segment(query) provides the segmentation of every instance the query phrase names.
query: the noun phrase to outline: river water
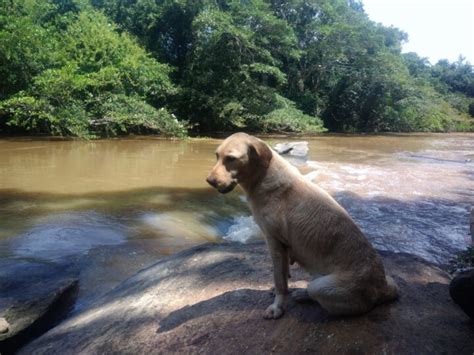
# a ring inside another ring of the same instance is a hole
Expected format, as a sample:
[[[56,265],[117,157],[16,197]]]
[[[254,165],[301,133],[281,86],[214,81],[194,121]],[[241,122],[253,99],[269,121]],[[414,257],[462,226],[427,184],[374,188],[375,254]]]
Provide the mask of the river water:
[[[220,195],[206,185],[205,178],[214,163],[214,151],[220,140],[198,139],[179,141],[140,137],[127,139],[88,141],[75,141],[32,139],[0,139],[0,265],[10,265],[26,261],[49,263],[76,263],[80,271],[79,307],[99,296],[139,270],[166,256],[200,243],[221,241],[226,239],[244,242],[259,237],[259,231],[253,223],[241,189],[226,195]],[[444,264],[456,252],[466,248],[470,240],[468,222],[470,209],[474,204],[474,134],[428,134],[424,135],[328,135],[302,138],[264,137],[271,145],[285,141],[307,140],[309,151],[306,157],[287,156],[306,177],[329,191],[349,212],[377,248],[415,254],[435,263]]]

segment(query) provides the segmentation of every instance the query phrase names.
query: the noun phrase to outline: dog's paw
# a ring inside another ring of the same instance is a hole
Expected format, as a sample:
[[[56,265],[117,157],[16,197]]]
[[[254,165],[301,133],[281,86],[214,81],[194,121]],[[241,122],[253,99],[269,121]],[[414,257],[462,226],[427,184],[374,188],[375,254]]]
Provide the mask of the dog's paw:
[[[295,290],[291,292],[291,298],[296,302],[307,302],[312,301],[312,300],[308,293],[307,289],[301,288],[299,289],[295,289]]]
[[[284,309],[275,305],[276,304],[272,304],[265,310],[264,317],[266,319],[277,319],[281,317],[284,313]]]

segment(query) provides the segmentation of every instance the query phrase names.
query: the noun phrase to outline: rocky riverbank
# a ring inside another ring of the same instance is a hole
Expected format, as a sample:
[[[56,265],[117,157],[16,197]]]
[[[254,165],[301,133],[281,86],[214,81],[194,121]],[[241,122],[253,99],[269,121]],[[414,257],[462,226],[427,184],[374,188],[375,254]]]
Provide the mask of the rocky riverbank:
[[[20,354],[117,353],[288,353],[444,353],[471,354],[474,350],[474,324],[450,299],[448,289],[449,275],[437,267],[411,255],[384,252],[382,256],[388,273],[395,279],[401,289],[401,297],[397,302],[380,306],[363,316],[337,318],[328,316],[316,303],[297,304],[290,302],[287,314],[280,320],[267,321],[262,318],[265,307],[272,302],[271,288],[272,284],[271,264],[265,244],[258,242],[244,245],[236,243],[208,244],[188,250],[162,260],[126,281],[98,301],[57,326],[22,349]],[[306,274],[297,267],[292,267],[290,287],[303,287],[307,279]]]

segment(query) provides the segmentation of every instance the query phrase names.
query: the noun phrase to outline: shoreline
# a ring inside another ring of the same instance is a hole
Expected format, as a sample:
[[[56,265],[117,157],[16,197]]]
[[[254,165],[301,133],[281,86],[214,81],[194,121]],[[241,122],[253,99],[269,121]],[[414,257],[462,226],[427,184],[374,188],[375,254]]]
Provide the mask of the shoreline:
[[[19,134],[19,135],[0,134],[0,140],[11,141],[29,141],[33,140],[44,141],[82,141],[86,142],[126,140],[155,140],[178,141],[185,141],[189,140],[193,141],[206,140],[219,140],[239,131],[227,131],[222,132],[204,132],[197,134],[191,134],[186,137],[175,137],[152,134],[145,134],[141,135],[133,134],[111,137],[100,137],[87,139],[71,136],[30,135]],[[474,131],[453,131],[451,132],[333,132],[311,133],[272,133],[250,132],[249,133],[259,137],[274,139],[291,139],[310,138],[333,137],[370,137],[375,136],[402,137],[411,137],[416,136],[423,137],[438,136],[442,137],[447,135],[453,136],[474,135]]]

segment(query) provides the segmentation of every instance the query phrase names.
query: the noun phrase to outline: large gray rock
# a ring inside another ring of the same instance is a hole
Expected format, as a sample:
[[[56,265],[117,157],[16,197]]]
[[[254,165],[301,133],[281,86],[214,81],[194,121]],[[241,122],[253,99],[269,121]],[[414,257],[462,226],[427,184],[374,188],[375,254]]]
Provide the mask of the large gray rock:
[[[0,319],[5,319],[6,331],[0,331],[0,354],[7,354],[12,353],[29,341],[45,332],[64,318],[74,303],[78,287],[78,283],[75,277],[75,271],[64,265],[57,265],[49,263],[42,263],[23,261],[18,261],[9,264],[4,261],[0,266]]]
[[[299,157],[305,157],[307,154],[309,149],[308,148],[308,142],[304,141],[300,141],[302,142],[290,142],[280,143],[276,144],[273,148],[276,152],[282,155],[288,154]]]
[[[444,353],[471,354],[474,350],[474,328],[468,317],[450,300],[448,290],[449,276],[435,266],[415,257],[402,254],[382,253],[387,272],[398,282],[402,297],[396,302],[379,306],[366,315],[357,317],[331,317],[315,303],[298,304],[290,302],[288,311],[282,319],[269,321],[262,318],[264,309],[273,301],[269,290],[272,286],[271,265],[265,245],[260,242],[245,245],[233,243],[200,246],[165,259],[137,274],[109,293],[100,301],[57,326],[21,350],[20,354],[91,354],[114,353],[144,354],[165,353],[223,353],[227,354],[256,353],[301,353],[305,352],[330,353]],[[307,275],[297,267],[292,267],[291,287],[301,287]]]

